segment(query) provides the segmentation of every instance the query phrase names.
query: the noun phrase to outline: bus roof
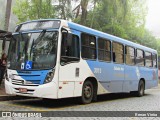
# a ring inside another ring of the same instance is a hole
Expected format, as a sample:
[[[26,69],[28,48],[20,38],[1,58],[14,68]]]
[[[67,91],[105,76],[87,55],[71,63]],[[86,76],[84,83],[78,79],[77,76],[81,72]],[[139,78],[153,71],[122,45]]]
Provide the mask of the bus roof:
[[[99,37],[108,39],[112,41],[118,42],[126,45],[136,47],[134,48],[142,49],[149,52],[156,53],[157,55],[157,51],[151,48],[138,44],[122,38],[106,33],[90,28],[76,23],[61,19],[38,19],[40,20],[35,20],[24,22],[18,25],[18,26],[23,24],[33,22],[40,21],[59,20],[63,23],[65,23],[63,22],[67,23],[69,28],[72,29],[86,33],[94,35]]]
[[[108,39],[112,41],[118,42],[126,45],[136,47],[134,48],[142,49],[149,52],[156,53],[157,55],[157,51],[151,48],[138,44],[122,38],[112,35],[111,35],[107,33],[102,32],[97,30],[95,30],[91,28],[80,25],[72,22],[68,22],[69,27],[72,29],[73,29],[83,32],[94,35],[99,37]]]

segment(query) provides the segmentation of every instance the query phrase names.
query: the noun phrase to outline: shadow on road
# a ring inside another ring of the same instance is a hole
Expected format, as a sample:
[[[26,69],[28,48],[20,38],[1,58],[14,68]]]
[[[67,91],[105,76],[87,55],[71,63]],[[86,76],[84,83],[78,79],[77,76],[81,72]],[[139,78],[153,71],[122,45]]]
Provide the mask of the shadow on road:
[[[57,100],[53,99],[54,100],[48,99],[34,99],[20,100],[12,101],[13,104],[16,104],[26,106],[38,107],[38,108],[40,107],[48,109],[47,108],[51,109],[52,107],[52,109],[55,108],[55,109],[58,108],[71,107],[80,105],[78,98],[65,98],[63,99],[55,99]],[[99,95],[98,97],[98,101],[95,103],[98,103],[106,101],[106,102],[108,101],[117,100],[129,98],[137,98],[128,93],[113,93],[111,94]],[[145,96],[151,95],[149,94],[145,94]]]

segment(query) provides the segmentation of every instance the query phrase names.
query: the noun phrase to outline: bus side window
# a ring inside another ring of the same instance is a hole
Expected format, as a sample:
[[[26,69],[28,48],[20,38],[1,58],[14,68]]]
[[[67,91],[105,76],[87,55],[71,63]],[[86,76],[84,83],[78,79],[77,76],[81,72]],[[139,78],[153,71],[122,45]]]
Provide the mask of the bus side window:
[[[145,63],[146,67],[153,67],[152,60],[152,54],[149,52],[145,52]]]
[[[152,54],[152,59],[153,67],[156,68],[157,68],[157,54]]]
[[[112,48],[113,54],[112,52],[113,56],[113,62],[120,63],[118,64],[123,64],[124,62],[124,48],[123,44],[117,42],[113,42],[112,44]]]
[[[136,56],[137,54],[136,59],[136,64],[139,66],[145,66],[145,60],[144,55],[144,51],[140,49],[137,49],[136,52]]]
[[[79,46],[79,37],[75,35],[72,34],[72,35],[69,33],[71,37],[66,36],[69,35],[65,32],[63,32],[62,35],[61,51],[61,63],[65,63],[75,61],[79,61],[80,56],[79,51],[80,51]]]
[[[96,51],[96,37],[85,33],[82,33],[81,36],[81,44],[82,42],[81,46],[82,50],[81,55],[82,53],[82,58],[87,59],[92,59],[93,60],[97,58]]]
[[[129,46],[125,46],[125,63],[128,65],[135,65],[135,49],[134,48]]]
[[[101,61],[106,61],[110,62],[111,60],[111,44],[110,40],[102,38],[98,38],[98,59]]]

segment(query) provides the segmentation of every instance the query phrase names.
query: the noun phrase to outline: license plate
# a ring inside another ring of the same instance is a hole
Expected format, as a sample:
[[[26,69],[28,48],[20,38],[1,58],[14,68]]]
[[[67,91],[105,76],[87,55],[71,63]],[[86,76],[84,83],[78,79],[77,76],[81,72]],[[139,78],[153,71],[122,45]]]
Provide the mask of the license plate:
[[[19,88],[19,92],[24,93],[28,92],[27,91],[27,89],[25,88]]]

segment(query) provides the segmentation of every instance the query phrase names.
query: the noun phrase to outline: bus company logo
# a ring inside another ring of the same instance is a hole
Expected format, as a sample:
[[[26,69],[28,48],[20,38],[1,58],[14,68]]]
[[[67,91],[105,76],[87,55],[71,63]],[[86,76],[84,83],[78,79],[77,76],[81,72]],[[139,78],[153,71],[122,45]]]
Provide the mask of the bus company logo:
[[[2,112],[2,117],[4,118],[8,117],[12,117],[12,116],[11,112]]]
[[[139,80],[140,76],[140,72],[138,68],[136,68],[136,74]]]
[[[114,70],[117,71],[124,71],[124,68],[122,67],[114,66]]]

